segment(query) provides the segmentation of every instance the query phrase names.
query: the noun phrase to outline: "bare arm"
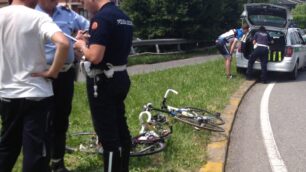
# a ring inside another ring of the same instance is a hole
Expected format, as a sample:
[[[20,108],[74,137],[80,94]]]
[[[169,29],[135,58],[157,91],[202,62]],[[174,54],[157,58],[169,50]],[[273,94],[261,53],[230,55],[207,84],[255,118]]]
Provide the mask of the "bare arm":
[[[94,64],[99,64],[103,59],[105,52],[105,46],[104,46],[97,44],[90,45],[89,49],[88,47],[87,49],[85,41],[81,40],[79,40],[74,44],[74,48],[78,49],[83,52],[84,55],[86,59],[87,60]]]
[[[53,78],[57,78],[58,74],[63,66],[67,58],[68,54],[69,43],[68,39],[64,36],[64,34],[60,32],[57,32],[52,35],[51,40],[56,46],[56,50],[54,60],[50,68],[46,71],[37,73],[33,73],[32,76],[40,77]]]
[[[238,39],[234,39],[231,44],[230,47],[230,54],[233,54],[234,51],[237,43],[238,41]]]

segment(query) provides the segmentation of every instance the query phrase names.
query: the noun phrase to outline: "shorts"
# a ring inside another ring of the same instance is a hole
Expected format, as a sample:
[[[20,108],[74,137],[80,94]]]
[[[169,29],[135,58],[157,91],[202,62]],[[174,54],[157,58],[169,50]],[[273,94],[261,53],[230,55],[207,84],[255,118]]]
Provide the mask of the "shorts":
[[[227,47],[225,42],[221,40],[217,40],[216,42],[216,46],[221,55],[225,56],[223,57],[226,58],[230,58],[231,56],[231,55]]]

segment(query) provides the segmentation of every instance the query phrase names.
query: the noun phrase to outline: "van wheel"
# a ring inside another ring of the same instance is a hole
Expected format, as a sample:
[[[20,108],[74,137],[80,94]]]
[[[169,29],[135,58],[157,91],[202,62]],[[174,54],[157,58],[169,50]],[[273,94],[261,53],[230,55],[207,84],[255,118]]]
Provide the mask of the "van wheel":
[[[236,67],[236,69],[237,73],[241,74],[245,74],[246,73],[246,69],[244,68]]]
[[[298,69],[299,63],[298,60],[295,66],[293,71],[291,72],[290,73],[290,79],[295,80],[298,78],[298,71],[299,73]]]

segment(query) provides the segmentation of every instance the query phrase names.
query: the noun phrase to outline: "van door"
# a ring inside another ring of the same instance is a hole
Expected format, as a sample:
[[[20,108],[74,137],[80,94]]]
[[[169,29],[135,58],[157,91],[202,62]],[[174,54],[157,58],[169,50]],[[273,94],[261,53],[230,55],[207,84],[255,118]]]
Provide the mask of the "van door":
[[[300,37],[297,31],[294,31],[290,33],[290,41],[293,48],[293,55],[295,58],[299,58],[299,64],[298,68],[301,68],[305,63],[305,52],[304,54],[305,49],[303,48],[305,48],[303,44],[303,40]]]
[[[296,32],[297,37],[298,41],[300,44],[301,45],[300,52],[301,64],[300,62],[301,67],[305,67],[306,65],[306,48],[305,41],[304,41],[302,36],[300,32]]]
[[[244,10],[241,17],[245,19],[251,28],[252,27],[258,27],[262,26],[283,29],[281,30],[286,30],[290,24],[289,20],[293,19],[292,18],[289,11],[286,7],[271,4],[263,3],[251,3],[249,4],[245,4],[244,6]]]

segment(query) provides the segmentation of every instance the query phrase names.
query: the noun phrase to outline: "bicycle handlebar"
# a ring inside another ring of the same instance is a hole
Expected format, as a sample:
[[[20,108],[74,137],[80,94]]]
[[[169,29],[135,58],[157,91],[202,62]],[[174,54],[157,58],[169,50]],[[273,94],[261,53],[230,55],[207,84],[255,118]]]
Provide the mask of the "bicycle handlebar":
[[[152,115],[151,114],[149,111],[144,111],[140,113],[139,116],[139,120],[141,123],[142,124],[143,124],[145,120],[144,119],[144,115],[147,115],[147,119],[146,122],[150,122],[151,120]]]
[[[178,93],[176,90],[172,89],[167,89],[167,91],[166,91],[164,96],[163,99],[161,107],[162,105],[162,109],[166,108],[166,100],[168,96],[169,92],[171,92],[175,94],[179,94]]]
[[[142,111],[139,115],[139,120],[141,124],[141,128],[140,133],[141,134],[145,132],[145,121],[144,123],[145,119],[144,121],[144,115],[147,115],[147,120],[146,121],[147,123],[151,121],[151,118],[152,116],[150,112],[146,110],[147,111]]]
[[[164,99],[166,99],[170,91],[171,92],[175,94],[177,94],[179,93],[175,90],[173,89],[168,89],[165,94],[164,97]]]

